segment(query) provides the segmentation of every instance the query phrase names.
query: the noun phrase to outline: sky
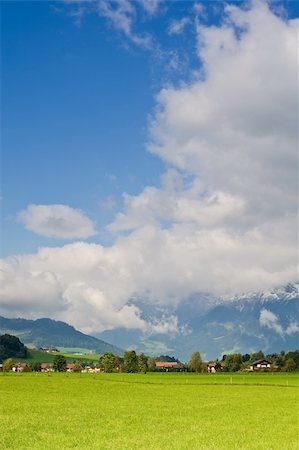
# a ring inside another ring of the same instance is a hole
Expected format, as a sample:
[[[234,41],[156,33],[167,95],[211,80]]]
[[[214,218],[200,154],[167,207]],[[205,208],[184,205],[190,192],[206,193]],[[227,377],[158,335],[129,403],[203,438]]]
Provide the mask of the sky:
[[[173,314],[165,327],[158,317],[149,322],[143,317],[140,303],[161,308],[176,307],[202,293],[224,297],[281,286],[298,280],[297,262],[298,124],[298,10],[295,2],[208,2],[141,0],[96,1],[38,1],[1,2],[2,30],[2,88],[1,261],[0,314],[9,317],[49,317],[64,320],[87,332],[103,331],[120,327],[151,331],[168,331],[179,326]]]

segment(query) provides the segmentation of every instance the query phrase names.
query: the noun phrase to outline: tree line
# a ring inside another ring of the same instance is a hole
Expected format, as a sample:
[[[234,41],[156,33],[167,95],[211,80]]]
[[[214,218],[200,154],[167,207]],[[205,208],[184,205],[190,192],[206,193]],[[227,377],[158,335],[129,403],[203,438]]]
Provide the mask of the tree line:
[[[222,372],[236,372],[248,369],[253,362],[262,359],[266,359],[272,361],[272,366],[271,370],[276,371],[283,371],[290,372],[299,370],[299,350],[268,354],[266,355],[261,351],[249,354],[242,354],[238,353],[228,354],[224,354],[220,362],[217,358],[216,362],[220,363]],[[120,357],[110,352],[105,353],[99,360],[99,366],[102,371],[108,373],[116,372],[133,373],[142,373],[153,372],[159,370],[156,366],[156,362],[160,361],[167,362],[179,362],[179,360],[167,355],[162,355],[158,357],[149,357],[142,353],[138,355],[133,349],[124,353],[124,357]],[[209,363],[203,361],[200,352],[193,352],[185,366],[185,370],[189,372],[202,373],[208,372],[208,367]],[[66,359],[61,355],[57,355],[54,359],[53,368],[58,371],[66,370]],[[58,362],[64,359],[62,366],[59,366]],[[77,361],[78,366],[76,371],[80,371],[79,368],[82,368]]]
[[[242,370],[247,370],[253,362],[262,359],[268,360],[272,362],[272,366],[271,370],[276,371],[281,371],[290,372],[299,370],[299,350],[289,351],[288,352],[282,351],[279,353],[271,353],[266,355],[261,351],[254,353],[248,354],[233,353],[235,354],[226,354],[222,356],[221,362],[223,365],[223,370],[230,372],[236,372]]]
[[[223,355],[221,360],[216,359],[216,361],[224,372],[234,372],[247,370],[254,361],[264,358],[272,362],[271,370],[292,372],[299,370],[299,350],[277,353],[265,354],[261,351],[249,354],[233,353]],[[174,356],[162,355],[158,357],[149,357],[143,353],[137,354],[135,350],[129,350],[124,353],[123,357],[118,356],[108,351],[100,357],[97,366],[103,371],[109,373],[114,372],[137,373],[144,373],[157,371],[156,362],[166,362],[181,363]],[[26,358],[29,354],[28,350],[18,337],[7,334],[5,334],[0,337],[0,363],[3,362],[3,371],[9,371],[13,366],[14,362],[13,358]],[[200,352],[197,351],[192,353],[188,361],[184,366],[184,370],[197,373],[203,372],[207,372],[209,363],[203,361]],[[67,359],[62,355],[55,355],[53,362],[53,370],[63,372],[67,370]],[[33,362],[27,364],[23,371],[41,371],[41,362]],[[76,359],[71,371],[80,372],[87,364]]]

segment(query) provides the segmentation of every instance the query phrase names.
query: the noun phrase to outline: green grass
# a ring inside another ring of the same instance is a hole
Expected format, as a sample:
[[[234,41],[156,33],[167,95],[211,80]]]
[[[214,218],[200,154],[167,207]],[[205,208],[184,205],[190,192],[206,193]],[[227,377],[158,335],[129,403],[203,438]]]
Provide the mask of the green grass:
[[[59,352],[71,354],[76,354],[91,355],[95,353],[89,350],[89,349],[78,347],[56,347],[59,351]]]
[[[62,354],[66,357],[67,360],[72,360],[67,362],[71,362],[74,360],[78,360],[91,362],[98,363],[101,355],[99,354],[70,354],[66,352],[59,352]]]
[[[292,450],[298,448],[298,375],[290,374],[226,374],[204,375],[182,374],[61,374],[0,374],[0,449],[56,449],[79,448],[134,450],[139,449],[205,449]]]
[[[15,358],[15,362],[25,362],[30,363],[35,362],[48,363],[52,363],[55,355],[59,354],[63,354],[66,358],[67,362],[71,363],[76,360],[79,360],[85,362],[98,362],[101,355],[97,354],[70,354],[65,352],[53,353],[49,353],[33,349],[29,349],[29,356],[26,358]]]

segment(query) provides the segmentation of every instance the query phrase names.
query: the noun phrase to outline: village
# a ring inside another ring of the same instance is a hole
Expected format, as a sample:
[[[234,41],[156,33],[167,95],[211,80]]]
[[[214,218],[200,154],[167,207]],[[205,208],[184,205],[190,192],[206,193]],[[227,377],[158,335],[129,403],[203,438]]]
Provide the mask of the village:
[[[58,371],[70,373],[71,372],[87,373],[114,372],[123,372],[124,368],[122,365],[122,361],[120,360],[115,365],[112,370],[105,369],[101,363],[86,364],[78,362],[71,363],[67,362],[62,366],[62,370],[58,370],[55,367],[55,363],[36,363],[32,366],[25,362],[13,362],[10,368],[10,371],[15,372],[29,372],[33,371],[40,372],[44,372],[48,373]],[[197,372],[214,374],[217,373],[228,372],[225,362],[214,361],[202,364],[199,370],[193,370],[188,363],[184,364],[179,361],[155,361],[154,366],[146,368],[143,372],[149,371],[154,372]],[[262,372],[277,371],[279,368],[272,363],[269,359],[262,358],[252,362],[252,363],[242,371],[249,372]],[[0,371],[3,371],[3,364],[0,364]]]

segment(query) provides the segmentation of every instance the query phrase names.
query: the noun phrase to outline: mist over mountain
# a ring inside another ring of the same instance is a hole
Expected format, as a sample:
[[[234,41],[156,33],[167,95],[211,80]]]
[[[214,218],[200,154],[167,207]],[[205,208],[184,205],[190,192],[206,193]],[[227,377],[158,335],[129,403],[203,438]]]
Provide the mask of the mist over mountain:
[[[97,336],[116,344],[122,343],[122,346],[136,348],[136,350],[158,355],[166,352],[183,360],[187,359],[193,351],[199,350],[205,359],[213,359],[231,352],[249,353],[261,350],[267,353],[298,348],[299,326],[298,319],[299,305],[298,284],[289,284],[285,287],[261,292],[254,292],[228,298],[207,298],[207,306],[205,310],[198,306],[203,303],[194,299],[179,306],[176,310],[160,311],[166,322],[176,318],[177,329],[167,333],[161,332],[146,334],[142,333],[138,330],[126,330],[121,328],[101,333]],[[143,314],[148,317],[159,314],[159,310],[147,309]]]
[[[219,358],[224,354],[233,352],[250,353],[261,350],[266,353],[278,352],[282,350],[290,350],[298,348],[299,328],[299,303],[298,284],[291,283],[284,287],[260,292],[251,292],[231,297],[218,298],[208,295],[203,297],[195,296],[175,308],[162,309],[156,306],[151,306],[139,300],[138,307],[142,313],[142,320],[154,324],[145,331],[120,327],[90,336],[79,331],[67,323],[45,318],[35,320],[17,319],[8,319],[0,316],[0,334],[8,333],[18,336],[26,345],[65,347],[81,347],[100,353],[110,351],[116,354],[122,354],[125,349],[132,348],[150,355],[170,354],[186,362],[192,352],[199,350],[205,360]]]

